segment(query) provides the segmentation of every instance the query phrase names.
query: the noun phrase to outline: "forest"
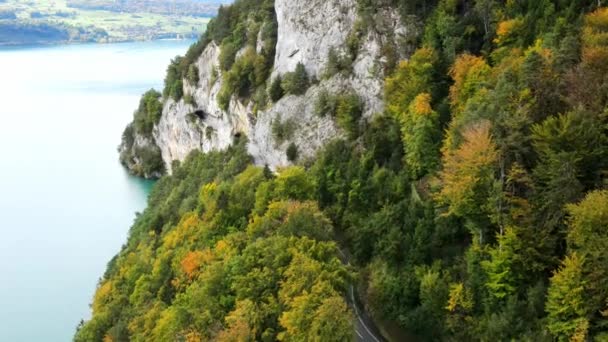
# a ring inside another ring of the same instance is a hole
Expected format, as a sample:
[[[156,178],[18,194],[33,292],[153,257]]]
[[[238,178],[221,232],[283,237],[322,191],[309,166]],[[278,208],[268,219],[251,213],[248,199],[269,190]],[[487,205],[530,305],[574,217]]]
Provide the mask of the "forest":
[[[385,63],[390,73],[384,84],[385,111],[367,121],[360,118],[349,99],[311,99],[319,102],[319,115],[334,114],[349,133],[326,146],[315,159],[273,173],[267,168],[253,166],[245,148],[246,137],[238,138],[226,152],[194,153],[155,185],[146,210],[137,217],[124,248],[109,264],[94,297],[92,319],[79,325],[75,341],[352,341],[354,313],[345,300],[348,286],[353,285],[375,319],[396,323],[404,331],[422,341],[608,341],[608,9],[598,1],[398,0],[358,0],[358,35],[371,29],[380,6],[398,6],[405,17],[415,15],[423,25],[410,59]],[[213,40],[224,47],[247,42],[242,28],[247,18],[239,8],[268,17],[270,2],[239,1],[232,10],[224,8],[185,58],[169,67],[168,87],[183,77],[203,45]],[[269,49],[261,54],[262,78],[249,80],[240,93],[251,96],[260,89],[281,95],[285,89],[267,79]],[[341,250],[353,256],[350,265],[340,261]],[[169,88],[164,96],[176,96]]]

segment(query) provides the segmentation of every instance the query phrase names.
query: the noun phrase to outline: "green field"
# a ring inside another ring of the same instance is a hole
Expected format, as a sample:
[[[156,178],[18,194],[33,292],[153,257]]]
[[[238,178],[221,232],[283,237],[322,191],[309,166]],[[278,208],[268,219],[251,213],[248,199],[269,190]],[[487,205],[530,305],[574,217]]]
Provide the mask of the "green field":
[[[162,38],[173,38],[197,36],[205,30],[209,18],[189,16],[156,14],[143,12],[124,13],[101,10],[86,10],[68,7],[65,0],[41,0],[35,1],[8,0],[0,3],[0,13],[4,13],[6,19],[0,20],[0,24],[20,25],[24,26],[49,25],[70,31],[70,40],[92,40],[102,42],[137,40],[146,40]],[[14,14],[15,18],[9,18]]]

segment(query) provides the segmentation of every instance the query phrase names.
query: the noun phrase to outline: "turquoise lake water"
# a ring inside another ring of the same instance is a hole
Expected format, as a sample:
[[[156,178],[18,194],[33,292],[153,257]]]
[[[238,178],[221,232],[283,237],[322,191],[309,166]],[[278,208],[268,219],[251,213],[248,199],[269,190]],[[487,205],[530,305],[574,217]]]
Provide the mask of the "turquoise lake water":
[[[126,241],[128,231],[137,211],[143,210],[151,183],[129,176],[119,164],[116,150],[123,129],[130,120],[142,93],[152,87],[160,89],[166,68],[171,58],[184,53],[191,41],[157,41],[153,42],[106,45],[82,45],[0,49],[0,201],[0,341],[25,342],[34,341],[70,341],[79,321],[90,316],[90,303],[98,280],[108,262]]]

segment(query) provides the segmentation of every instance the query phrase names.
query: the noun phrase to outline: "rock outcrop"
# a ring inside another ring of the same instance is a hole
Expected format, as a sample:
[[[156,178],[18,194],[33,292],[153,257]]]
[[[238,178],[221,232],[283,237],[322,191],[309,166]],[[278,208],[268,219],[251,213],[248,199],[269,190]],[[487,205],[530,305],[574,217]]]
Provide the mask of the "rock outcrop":
[[[383,48],[388,45],[398,46],[413,29],[404,25],[397,10],[392,8],[379,9],[382,22],[377,22],[359,40],[359,51],[352,64],[352,73],[339,73],[329,78],[324,75],[329,53],[332,49],[340,54],[347,54],[349,36],[355,31],[358,19],[356,0],[275,0],[275,8],[278,25],[278,36],[274,64],[269,81],[295,69],[298,63],[302,63],[313,81],[306,93],[299,96],[289,95],[263,109],[255,109],[251,101],[233,96],[228,111],[221,110],[217,100],[223,82],[219,66],[220,48],[214,41],[208,44],[196,62],[199,73],[199,84],[191,84],[184,79],[184,98],[193,98],[188,105],[184,99],[177,102],[171,99],[164,100],[162,117],[153,130],[154,142],[160,149],[167,171],[171,172],[171,165],[174,160],[183,160],[193,150],[207,151],[224,149],[232,143],[235,136],[244,135],[249,139],[248,150],[257,165],[268,165],[272,170],[289,164],[285,151],[290,143],[297,145],[301,160],[311,157],[327,142],[343,134],[330,116],[322,117],[315,114],[315,102],[319,93],[325,90],[330,93],[354,92],[359,96],[363,105],[363,117],[368,118],[375,114],[383,111],[383,89],[385,65],[387,61]],[[272,126],[276,119],[294,125],[293,134],[284,141],[276,141],[272,133]],[[395,51],[395,58],[406,58],[406,51]]]

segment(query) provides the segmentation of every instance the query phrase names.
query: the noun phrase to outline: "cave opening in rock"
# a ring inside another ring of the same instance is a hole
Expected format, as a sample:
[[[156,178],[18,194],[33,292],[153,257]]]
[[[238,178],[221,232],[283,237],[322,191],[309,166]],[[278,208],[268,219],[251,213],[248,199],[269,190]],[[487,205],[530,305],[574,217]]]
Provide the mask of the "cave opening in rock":
[[[206,117],[206,113],[202,110],[199,109],[199,110],[194,111],[194,115],[198,117],[199,119],[204,120]]]

